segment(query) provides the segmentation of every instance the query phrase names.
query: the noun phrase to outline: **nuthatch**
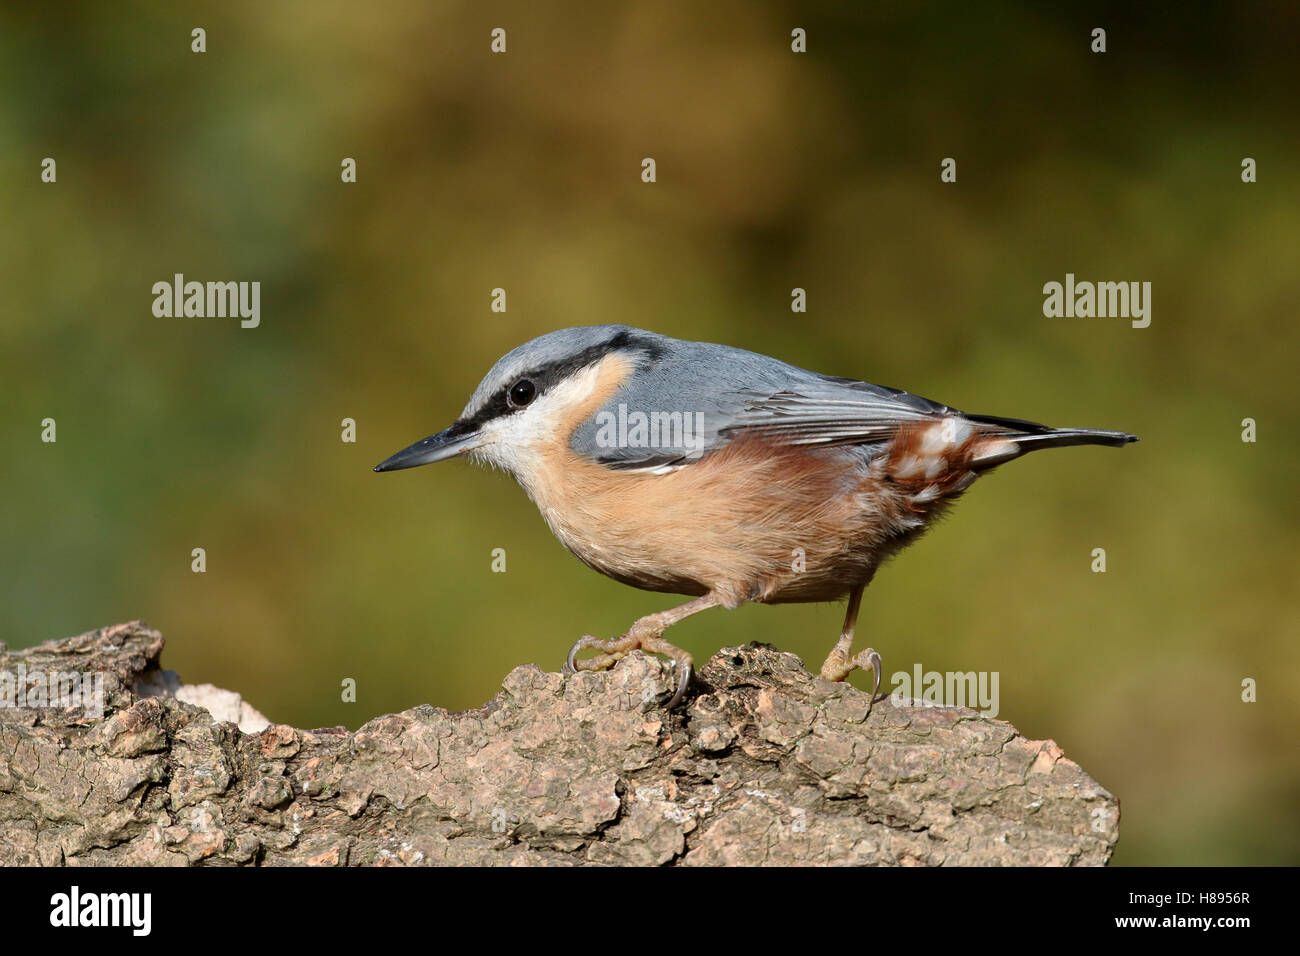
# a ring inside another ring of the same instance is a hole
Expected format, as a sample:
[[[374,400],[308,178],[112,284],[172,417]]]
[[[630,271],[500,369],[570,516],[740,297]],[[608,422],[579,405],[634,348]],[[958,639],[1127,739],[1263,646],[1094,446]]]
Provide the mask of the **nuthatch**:
[[[837,682],[859,667],[874,671],[873,699],[880,686],[881,658],[871,647],[853,655],[853,636],[863,591],[883,561],[920,535],[981,474],[1030,450],[1082,444],[1121,446],[1138,439],[1124,432],[1052,427],[1017,419],[968,414],[900,390],[811,372],[769,357],[727,346],[679,340],[622,325],[560,329],[519,346],[500,359],[476,388],[460,417],[451,426],[389,457],[375,471],[405,469],[465,454],[513,474],[564,546],[589,567],[626,584],[648,590],[696,596],[685,604],[640,618],[620,638],[580,638],[566,657],[568,670],[606,668],[638,647],[674,659],[680,678],[669,708],[679,703],[692,677],[692,657],[662,638],[667,627],[712,606],[849,599],[841,635],[820,673]],[[584,648],[602,652],[589,660],[575,659]]]

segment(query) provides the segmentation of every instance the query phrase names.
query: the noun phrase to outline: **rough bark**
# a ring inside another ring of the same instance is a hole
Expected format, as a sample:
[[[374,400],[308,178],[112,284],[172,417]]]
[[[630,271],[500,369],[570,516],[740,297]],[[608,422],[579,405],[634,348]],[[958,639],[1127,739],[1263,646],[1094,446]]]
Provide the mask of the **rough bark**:
[[[376,718],[359,729],[300,730],[279,724],[251,733],[182,698],[199,699],[256,729],[259,717],[233,695],[189,691],[158,665],[164,638],[138,621],[15,652],[0,647],[0,674],[25,670],[103,671],[107,710],[100,720],[81,711],[0,707],[0,864],[307,864],[311,865],[422,864],[1003,864],[1105,864],[1118,838],[1118,802],[1050,742],[1025,740],[1010,724],[961,709],[900,705],[881,697],[869,714],[866,693],[811,675],[797,657],[760,644],[724,649],[706,664],[684,709],[668,715],[659,706],[672,689],[672,667],[637,652],[608,672],[566,676],[526,664],[509,673],[499,694],[480,709],[453,714],[430,705]]]

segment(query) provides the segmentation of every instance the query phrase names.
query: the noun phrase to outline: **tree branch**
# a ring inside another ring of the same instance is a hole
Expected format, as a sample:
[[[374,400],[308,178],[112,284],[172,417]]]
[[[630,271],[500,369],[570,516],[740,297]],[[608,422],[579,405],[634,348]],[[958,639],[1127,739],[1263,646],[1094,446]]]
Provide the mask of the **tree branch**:
[[[498,695],[480,709],[455,714],[427,705],[372,720],[360,729],[299,730],[279,724],[251,734],[188,701],[199,700],[255,729],[261,716],[226,691],[195,692],[158,667],[162,635],[133,621],[13,653],[0,644],[0,679],[56,670],[104,674],[105,717],[98,719],[81,708],[0,708],[0,864],[598,864],[634,865],[687,864],[1105,864],[1118,838],[1118,802],[1051,743],[1026,740],[1010,725],[963,709],[897,705],[882,697],[867,718],[867,694],[808,674],[797,657],[760,644],[724,649],[707,663],[684,710],[668,715],[658,706],[673,689],[671,666],[636,652],[609,672],[562,676],[528,664],[511,671]]]

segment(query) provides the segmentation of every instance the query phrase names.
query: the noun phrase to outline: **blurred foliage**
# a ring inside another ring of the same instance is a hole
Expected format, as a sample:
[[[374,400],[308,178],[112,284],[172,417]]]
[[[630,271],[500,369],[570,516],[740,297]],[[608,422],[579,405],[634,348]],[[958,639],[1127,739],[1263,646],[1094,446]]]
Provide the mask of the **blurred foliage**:
[[[371,465],[451,421],[489,364],[513,345],[559,326],[616,322],[754,349],[824,372],[895,385],[971,410],[1138,432],[1139,446],[1052,452],[1015,463],[979,485],[948,521],[886,569],[868,592],[860,631],[893,670],[999,670],[1002,715],[1030,736],[1050,736],[1124,801],[1119,863],[1299,862],[1297,504],[1292,466],[1300,430],[1295,381],[1300,253],[1295,5],[930,5],[685,4],[241,3],[179,4],[13,5],[0,14],[2,273],[0,638],[19,646],[141,616],[167,635],[165,663],[190,679],[238,689],[275,721],[348,726],[425,701],[460,709],[488,700],[509,668],[531,660],[553,670],[577,635],[619,633],[636,617],[675,602],[603,579],[568,556],[509,479],[459,463],[380,477]],[[835,639],[841,607],[749,607],[693,618],[672,634],[701,660],[726,643],[768,640],[816,665]],[[234,320],[153,318],[151,285],[178,272],[194,279],[262,281],[262,327],[243,331]],[[1043,318],[1041,286],[1065,276],[1153,282],[1153,322]],[[507,28],[509,53],[489,54],[489,30]],[[1089,53],[1089,32],[1106,26],[1109,52]],[[788,309],[793,286],[809,290],[806,316]],[[58,159],[58,184],[38,181],[44,156]],[[339,162],[355,156],[360,182],[341,184]],[[659,182],[640,183],[641,157],[656,157]],[[1258,159],[1259,183],[1239,181],[1243,156]],[[808,54],[789,52],[793,26],[808,30]],[[958,159],[958,183],[939,182],[942,157]],[[1245,676],[1260,680],[1258,704],[1239,701]],[[208,53],[190,53],[191,27],[206,27]],[[1092,548],[1107,548],[1109,572],[1089,573]],[[58,444],[38,441],[44,417],[58,420]],[[495,286],[508,289],[509,312],[488,311]],[[1258,444],[1239,440],[1245,416],[1259,420]],[[339,441],[344,416],[359,422],[356,445]],[[342,678],[358,681],[359,702],[340,702]],[[195,546],[207,548],[207,574],[189,570]],[[508,573],[489,572],[495,547],[507,549]]]

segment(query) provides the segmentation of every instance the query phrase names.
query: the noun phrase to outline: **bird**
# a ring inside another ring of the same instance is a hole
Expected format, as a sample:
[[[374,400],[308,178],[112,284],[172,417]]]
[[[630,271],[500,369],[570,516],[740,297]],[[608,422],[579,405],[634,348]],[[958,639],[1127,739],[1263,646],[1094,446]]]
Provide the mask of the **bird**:
[[[848,600],[840,635],[821,668],[821,677],[840,682],[857,669],[873,671],[873,702],[879,690],[883,659],[873,647],[852,651],[863,592],[883,563],[926,531],[983,474],[1030,451],[1077,445],[1123,446],[1138,439],[1127,432],[1085,428],[1054,428],[1031,421],[965,412],[902,390],[806,370],[766,355],[726,345],[682,340],[624,325],[592,325],[554,330],[510,350],[492,366],[452,425],[397,452],[375,467],[377,473],[402,470],[461,456],[503,470],[516,479],[561,543],[585,565],[613,579],[640,589],[691,597],[686,603],[641,617],[617,638],[583,637],[570,647],[565,671],[606,669],[636,649],[670,657],[679,678],[666,709],[680,705],[693,678],[693,656],[664,639],[667,628],[707,608]]]

